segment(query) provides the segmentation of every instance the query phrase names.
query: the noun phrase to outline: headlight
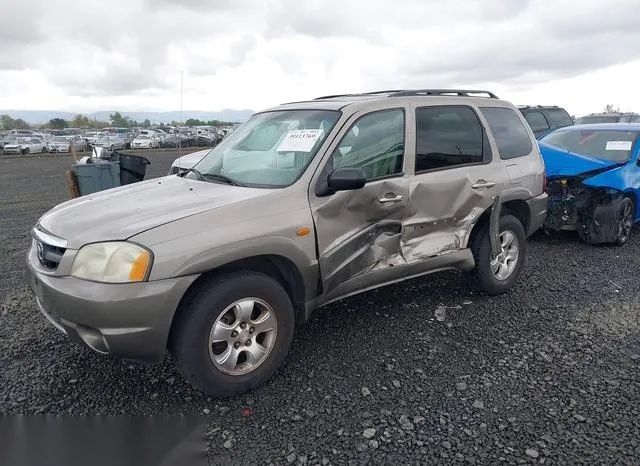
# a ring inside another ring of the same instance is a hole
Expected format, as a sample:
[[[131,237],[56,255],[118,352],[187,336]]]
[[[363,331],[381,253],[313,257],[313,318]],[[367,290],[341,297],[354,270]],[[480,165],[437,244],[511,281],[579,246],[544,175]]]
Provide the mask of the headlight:
[[[86,245],[79,250],[74,260],[71,275],[77,278],[100,282],[117,283],[123,283],[140,282],[146,280],[151,266],[152,258],[151,252],[133,243],[123,242],[106,242]]]

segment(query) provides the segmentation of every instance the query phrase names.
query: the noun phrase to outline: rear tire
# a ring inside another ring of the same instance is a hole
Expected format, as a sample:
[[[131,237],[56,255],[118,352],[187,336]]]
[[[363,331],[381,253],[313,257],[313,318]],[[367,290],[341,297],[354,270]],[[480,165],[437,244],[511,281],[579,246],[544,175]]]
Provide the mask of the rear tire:
[[[197,389],[211,396],[233,396],[250,390],[264,383],[274,375],[286,358],[294,333],[294,310],[289,296],[280,284],[269,276],[251,271],[241,271],[216,277],[202,283],[189,294],[182,303],[174,320],[169,341],[169,349],[182,376]],[[270,324],[275,330],[260,331],[258,326],[266,314],[271,316]],[[239,314],[242,310],[241,306],[229,307],[238,302],[255,302],[250,307],[254,313]],[[226,352],[237,355],[226,358],[232,362],[220,362]],[[214,338],[213,329],[221,331],[224,336]],[[211,343],[212,338],[219,343]],[[262,353],[259,359],[256,355]]]
[[[512,215],[505,215],[499,218],[499,232],[503,249],[498,261],[491,261],[490,225],[488,221],[483,224],[471,240],[470,246],[475,260],[475,267],[472,273],[476,286],[489,295],[498,295],[504,293],[514,286],[519,278],[524,264],[527,246],[524,228],[518,219]]]

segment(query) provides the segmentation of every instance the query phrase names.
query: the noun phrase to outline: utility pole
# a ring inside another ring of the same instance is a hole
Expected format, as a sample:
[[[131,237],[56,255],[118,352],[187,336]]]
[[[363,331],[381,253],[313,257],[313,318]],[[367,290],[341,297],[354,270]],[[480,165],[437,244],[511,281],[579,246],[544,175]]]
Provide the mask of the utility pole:
[[[178,140],[179,151],[181,154],[182,144],[182,138],[181,140],[182,132],[182,127],[184,126],[183,117],[183,83],[184,71],[181,71],[181,75],[180,96],[180,129],[178,135],[179,139]]]

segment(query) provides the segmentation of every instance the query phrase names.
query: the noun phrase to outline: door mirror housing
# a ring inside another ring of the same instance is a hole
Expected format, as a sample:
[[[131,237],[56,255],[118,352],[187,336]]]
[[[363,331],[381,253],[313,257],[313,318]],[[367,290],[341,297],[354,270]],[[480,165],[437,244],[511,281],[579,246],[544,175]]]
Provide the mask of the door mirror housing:
[[[327,188],[330,193],[334,193],[338,191],[355,190],[363,188],[366,183],[366,175],[360,168],[337,168],[328,175],[327,182]]]

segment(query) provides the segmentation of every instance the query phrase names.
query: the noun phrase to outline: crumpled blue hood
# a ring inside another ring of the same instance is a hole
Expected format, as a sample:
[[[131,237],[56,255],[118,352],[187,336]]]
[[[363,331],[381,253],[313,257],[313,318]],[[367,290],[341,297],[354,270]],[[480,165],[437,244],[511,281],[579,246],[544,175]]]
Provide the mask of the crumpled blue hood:
[[[546,173],[548,177],[555,176],[574,176],[586,172],[616,165],[615,162],[575,153],[565,151],[549,145],[539,142],[540,151],[544,161]]]

